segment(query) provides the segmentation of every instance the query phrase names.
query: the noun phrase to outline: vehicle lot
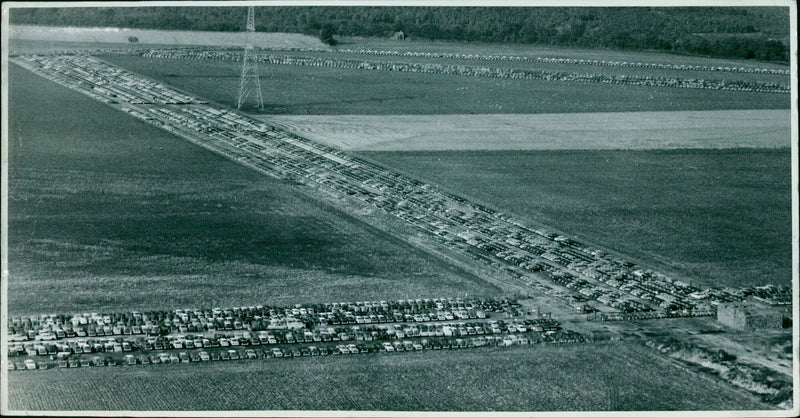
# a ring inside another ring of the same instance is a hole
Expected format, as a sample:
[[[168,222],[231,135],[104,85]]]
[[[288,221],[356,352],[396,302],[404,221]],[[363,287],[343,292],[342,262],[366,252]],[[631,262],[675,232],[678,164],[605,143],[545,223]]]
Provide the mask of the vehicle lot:
[[[14,61],[43,76],[109,104],[139,119],[181,136],[199,145],[274,177],[294,181],[366,203],[433,234],[435,240],[448,248],[487,263],[501,262],[520,279],[540,292],[572,302],[595,301],[624,313],[660,310],[671,316],[701,316],[714,315],[714,306],[721,302],[741,300],[746,294],[724,288],[707,291],[659,272],[644,270],[623,256],[608,253],[546,229],[533,229],[502,213],[341,151],[309,140],[212,105],[136,75],[116,68],[95,58],[63,55],[49,57],[17,56]],[[528,273],[545,272],[548,283],[533,283]]]
[[[91,337],[136,336],[163,336],[173,334],[237,331],[267,332],[277,330],[293,331],[304,330],[332,334],[326,327],[353,325],[353,330],[358,330],[360,325],[400,323],[420,323],[485,319],[490,316],[519,317],[527,313],[519,302],[500,299],[427,298],[392,301],[366,301],[343,303],[296,304],[292,307],[267,306],[261,305],[226,308],[120,312],[68,314],[48,314],[36,316],[10,316],[8,326],[9,337],[14,341],[47,341]],[[251,341],[257,337],[238,335]],[[319,335],[315,334],[313,339],[320,342]],[[279,340],[285,341],[284,336],[278,336]]]
[[[249,140],[247,135],[253,135],[252,130],[244,135],[233,134],[232,137],[221,134],[216,138],[221,139],[220,136],[225,136],[226,139],[222,139],[227,145],[226,150],[238,152],[244,150],[248,151],[240,154],[233,154],[238,157],[252,158],[252,155],[265,154],[270,154],[269,157],[276,159],[269,162],[273,163],[278,162],[281,164],[273,164],[270,169],[277,167],[279,169],[270,173],[287,174],[292,174],[288,179],[295,180],[302,178],[299,176],[295,177],[298,173],[302,173],[308,166],[302,164],[302,158],[296,158],[280,159],[276,157],[291,155],[309,157],[316,164],[325,169],[338,168],[337,164],[344,165],[350,164],[354,161],[359,164],[361,161],[348,159],[346,155],[342,155],[328,149],[317,147],[298,138],[288,137],[282,137],[286,142],[286,146],[282,148],[276,145],[277,151],[267,147],[275,144],[268,141],[262,142]],[[367,201],[372,202],[373,195],[375,188],[380,189],[381,186],[386,185],[380,183],[387,178],[380,175],[372,178],[363,172],[358,171],[359,166],[352,166],[340,172],[346,175],[342,178],[337,178],[334,176],[328,177],[320,175],[321,170],[311,173],[312,178],[322,181],[340,192],[344,192],[357,198],[362,198],[366,196]],[[198,102],[198,105],[181,106],[185,108],[179,110],[176,106],[167,105],[160,108],[158,112],[149,112],[157,115],[157,117],[151,117],[150,123],[154,123],[154,120],[163,121],[169,121],[169,123],[174,123],[175,132],[184,133],[190,129],[194,130],[199,129],[206,129],[209,134],[208,128],[213,131],[214,127],[204,123],[200,117],[204,115],[202,104]],[[509,239],[509,242],[500,242],[501,247],[494,247],[491,242],[484,242],[476,241],[475,244],[468,244],[476,247],[480,250],[490,253],[490,257],[483,256],[482,260],[489,259],[494,261],[493,266],[498,265],[507,261],[513,263],[521,262],[530,266],[529,260],[521,260],[515,259],[516,256],[509,246],[519,245],[519,237],[504,237]],[[536,244],[548,243],[545,245],[552,245],[552,248],[566,248],[562,257],[556,252],[548,253],[548,260],[554,263],[549,265],[562,264],[572,264],[568,261],[564,261],[568,257],[576,257],[580,258],[581,253],[580,248],[576,249],[569,247],[570,244],[566,242],[567,238],[562,236],[536,233],[541,236],[547,236],[548,241],[541,241]],[[550,277],[556,285],[569,289],[567,296],[572,296],[582,290],[594,288],[598,284],[592,281],[591,285],[586,281],[563,275]],[[446,225],[442,219],[438,219],[434,222],[428,222],[428,219],[410,216],[405,216],[409,221],[422,228],[427,229],[436,235],[436,233],[446,229],[443,225]],[[222,347],[221,338],[225,338],[229,340],[229,336],[224,336],[217,339],[221,346],[219,348],[215,347],[209,354],[209,362],[213,362],[213,353],[218,351],[221,360],[226,353],[228,357],[232,357],[231,349],[235,351],[235,356],[241,358],[242,356],[247,357],[248,355],[247,349]],[[410,200],[413,205],[418,205],[428,211],[435,211],[443,209],[439,205],[440,202],[430,199],[425,199],[430,196],[423,194],[420,196],[412,196]],[[39,242],[31,239],[30,243],[40,245],[37,249],[43,253],[49,252],[53,256],[58,256],[60,251],[67,251],[49,242]],[[454,218],[468,219],[470,216],[462,216],[469,213],[469,211],[460,214],[456,211],[463,211],[465,204],[452,196],[444,195],[444,199],[453,199],[459,204],[454,206],[455,210],[444,211]],[[245,118],[239,118],[236,114],[230,113],[226,113],[225,119],[230,119],[229,123],[238,124],[241,126],[248,126],[248,129],[258,130],[259,125],[247,125],[253,122]],[[182,350],[186,349],[185,340],[182,343],[184,348],[173,348],[169,354],[166,354],[166,358],[170,363],[177,362],[181,364],[186,363],[192,363],[192,361],[185,362],[181,355]],[[371,278],[362,277],[352,282],[353,287],[347,290],[351,292],[358,286],[367,287],[361,291],[369,297],[370,290],[368,286],[376,282]],[[487,214],[494,216],[498,219],[503,219],[503,215],[499,215],[483,208],[478,208],[473,212],[477,214],[479,218]],[[339,344],[331,343],[334,351],[342,353],[344,348],[349,353],[354,354],[349,344]],[[305,356],[301,348],[293,348],[288,351],[281,350],[281,356],[286,357],[289,353],[293,354],[298,350],[301,358]],[[128,112],[147,121],[147,117],[141,117],[146,113],[141,113],[139,108],[128,108]],[[487,226],[486,230],[481,230],[479,234],[484,234],[489,237],[493,237],[498,231]],[[108,248],[96,247],[83,247],[87,250],[92,250],[98,255],[104,252],[108,252]],[[336,287],[336,283],[331,283],[330,287],[326,288],[319,288],[312,290],[315,292],[329,292]],[[262,160],[254,159],[249,160],[245,159],[243,163],[254,164],[267,161],[267,159]],[[192,360],[192,354],[196,353],[199,358],[200,354],[199,349],[195,348],[191,354],[186,350],[186,355],[189,360]],[[126,361],[124,356],[126,352],[120,343],[122,352],[118,354],[111,354],[113,356],[121,355],[122,362]],[[217,256],[221,259],[226,257],[224,254],[206,254],[205,257],[210,258]],[[281,289],[285,292],[289,289],[293,289],[296,283],[287,284]],[[598,298],[608,296],[605,294],[601,295],[593,294],[589,290],[589,296]],[[352,179],[362,182],[357,188],[353,188]],[[267,356],[267,353],[254,351],[255,356]],[[231,274],[230,270],[226,272],[227,264],[224,268],[219,270],[219,273],[224,273]],[[201,287],[196,294],[189,296],[196,297],[202,294],[203,289]],[[197,281],[197,277],[187,277],[186,284],[193,280]],[[468,330],[469,325],[465,324],[464,327],[467,336],[471,335]],[[409,341],[412,350],[419,351],[414,345],[414,342]],[[62,369],[56,361],[56,368],[61,369],[57,372],[70,372]],[[372,349],[380,350],[384,346],[381,344],[377,349],[373,342]],[[318,224],[314,224],[315,229],[321,225],[326,226],[325,221]],[[185,269],[190,262],[187,261],[180,267]],[[579,260],[578,263],[571,267],[586,267],[585,265],[581,266]],[[457,341],[450,340],[449,345],[453,344],[460,345]],[[160,364],[163,357],[160,353],[157,357]],[[171,206],[171,202],[164,202],[165,207]],[[374,358],[386,356],[366,356],[362,358],[367,358],[372,357]],[[77,363],[78,367],[84,367],[80,360]],[[392,348],[396,351],[400,348],[392,344]],[[152,363],[153,358],[148,355],[147,360]],[[154,248],[153,243],[149,243],[148,249]],[[407,351],[407,346],[401,343],[404,351]],[[207,210],[212,211],[216,211],[211,205]],[[309,348],[309,357],[316,357],[311,352]],[[362,352],[356,343],[356,351]],[[340,358],[346,358],[345,354],[339,354]],[[411,183],[412,186],[420,186],[420,184],[415,183]],[[135,362],[140,363],[139,358],[134,358]],[[66,365],[68,370],[71,364],[69,361]],[[669,400],[674,404],[681,401]],[[244,287],[240,291],[245,292],[248,290]],[[288,271],[287,276],[291,276],[292,271]],[[454,288],[462,283],[459,283],[453,284]],[[112,343],[112,353],[116,350]],[[407,279],[399,274],[401,280]],[[341,393],[346,393],[347,389],[338,392]],[[96,288],[92,288],[89,292],[96,291]],[[231,129],[223,133],[232,133]],[[478,250],[470,254],[479,254]],[[248,362],[248,364],[255,364],[259,362]],[[435,265],[431,265],[432,269],[438,267]],[[290,147],[301,149],[301,152]],[[420,292],[415,292],[412,294],[423,294]],[[100,177],[105,176],[105,173],[101,173]],[[38,178],[41,182],[44,176]],[[101,360],[106,364],[106,358]],[[257,279],[252,282],[257,284]],[[231,324],[234,329],[236,324]],[[124,328],[121,332],[125,335]],[[383,286],[379,290],[384,291]],[[325,297],[331,297],[329,293]],[[314,340],[314,334],[310,339]],[[457,350],[457,352],[463,352],[463,350]],[[413,265],[415,269],[419,266]],[[275,258],[280,258],[284,255],[282,255]],[[306,264],[302,267],[309,267]],[[310,280],[309,283],[316,283]],[[292,149],[291,153],[287,149]],[[186,226],[191,226],[188,222]],[[427,350],[424,346],[422,350]],[[400,358],[401,356],[391,356]],[[238,363],[232,361],[228,363]],[[171,365],[169,369],[174,369]],[[184,123],[188,121],[193,123]],[[442,196],[436,196],[438,199]],[[328,230],[327,233],[333,233]],[[214,303],[213,300],[208,303]],[[336,356],[334,353],[330,356]],[[112,360],[116,363],[118,360]],[[35,374],[40,372],[31,372]],[[348,191],[353,192],[351,195]],[[388,204],[386,207],[391,208]],[[490,258],[495,257],[497,260]],[[312,246],[316,244],[312,242]],[[39,308],[39,312],[43,311]],[[114,333],[112,327],[112,335]],[[369,351],[369,347],[365,348]],[[287,238],[283,235],[282,238]],[[607,302],[610,299],[606,298]],[[466,341],[465,344],[470,344]],[[388,352],[388,349],[383,350]],[[149,388],[144,390],[149,391]],[[505,407],[509,406],[506,403]],[[37,230],[33,228],[34,232]],[[457,283],[459,281],[453,280]],[[200,362],[203,361],[201,357]],[[156,349],[154,345],[153,349]],[[264,152],[266,150],[270,151]]]
[[[264,114],[362,115],[433,114],[516,114],[594,112],[748,109],[788,109],[791,101],[786,94],[684,89],[555,82],[551,81],[449,76],[445,75],[303,66],[273,65],[262,64],[260,69],[262,87],[268,94]],[[226,105],[235,103],[238,84],[239,63],[235,61],[203,61],[200,68],[197,60],[181,60],[127,56],[104,56],[105,60],[126,69]]]
[[[743,68],[730,68],[713,71],[729,73],[723,78],[708,77],[708,73],[701,78],[687,76],[685,67],[677,66],[666,69],[662,66],[639,63],[599,62],[587,62],[545,59],[536,61],[533,67],[517,66],[514,58],[510,60],[494,56],[473,57],[483,62],[454,62],[436,57],[435,61],[415,62],[411,60],[397,61],[382,59],[361,58],[353,59],[343,52],[317,54],[312,52],[297,55],[291,54],[279,54],[256,52],[258,63],[270,64],[337,68],[380,71],[410,72],[456,76],[555,81],[562,82],[611,84],[616,85],[742,91],[766,93],[789,93],[790,89],[785,77],[790,74],[786,70],[778,72],[778,77],[771,79],[761,74],[776,75],[766,69],[759,69],[756,77],[743,77],[739,74],[750,72]],[[192,51],[184,49],[155,49],[144,52],[142,56],[149,58],[187,59],[233,61],[241,59],[238,51],[213,50],[209,51]],[[633,67],[633,72],[614,73],[597,69],[612,68],[617,71]],[[511,65],[497,65],[501,63],[515,62]]]
[[[296,304],[292,307],[262,306],[204,309],[178,309],[170,311],[92,313],[10,317],[8,355],[12,360],[8,370],[21,370],[175,363],[377,353],[522,345],[545,343],[574,343],[587,341],[585,336],[563,327],[549,314],[539,315],[540,308],[529,312],[517,301],[502,299],[471,299],[436,298],[389,301],[367,301],[344,303]]]

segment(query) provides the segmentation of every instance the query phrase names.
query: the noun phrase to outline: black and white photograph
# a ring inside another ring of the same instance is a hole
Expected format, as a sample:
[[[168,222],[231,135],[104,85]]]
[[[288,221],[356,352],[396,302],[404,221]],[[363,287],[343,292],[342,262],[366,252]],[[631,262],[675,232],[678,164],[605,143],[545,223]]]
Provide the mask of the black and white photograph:
[[[164,416],[797,416],[800,412],[798,345],[798,217],[797,6],[792,0],[669,2],[582,1],[287,1],[213,2],[3,2],[2,9],[2,290],[0,409],[1,415]]]

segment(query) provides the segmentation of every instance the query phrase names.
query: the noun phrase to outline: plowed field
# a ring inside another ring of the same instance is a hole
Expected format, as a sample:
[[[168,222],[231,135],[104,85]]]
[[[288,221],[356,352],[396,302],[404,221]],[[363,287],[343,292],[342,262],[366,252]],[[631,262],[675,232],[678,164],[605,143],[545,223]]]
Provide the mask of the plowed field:
[[[292,409],[325,410],[561,411],[584,410],[682,410],[761,409],[766,407],[750,395],[693,372],[676,367],[669,361],[638,345],[621,343],[606,345],[527,346],[515,348],[473,349],[455,352],[408,353],[393,355],[358,355],[202,364],[119,366],[113,369],[72,369],[10,373],[10,408],[30,410],[287,410]]]

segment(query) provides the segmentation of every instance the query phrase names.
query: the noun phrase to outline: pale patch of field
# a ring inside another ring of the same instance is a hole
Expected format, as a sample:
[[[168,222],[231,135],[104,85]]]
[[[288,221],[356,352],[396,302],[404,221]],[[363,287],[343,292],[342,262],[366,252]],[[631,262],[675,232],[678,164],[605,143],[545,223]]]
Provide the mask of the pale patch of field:
[[[138,37],[138,42],[130,45],[145,44],[224,46],[243,46],[245,41],[243,33],[237,32],[185,31],[174,31],[120,28],[88,28],[15,25],[9,28],[9,39],[68,42],[120,43],[130,44],[128,37]],[[291,33],[265,33],[259,32],[254,34],[254,46],[265,48],[328,48],[319,39],[307,35]]]
[[[723,110],[717,111],[632,112],[602,113],[446,115],[416,115],[262,116],[262,120],[311,139],[347,150],[364,151],[522,150],[649,149],[707,148],[714,149],[746,147],[763,148],[790,147],[790,110]]]

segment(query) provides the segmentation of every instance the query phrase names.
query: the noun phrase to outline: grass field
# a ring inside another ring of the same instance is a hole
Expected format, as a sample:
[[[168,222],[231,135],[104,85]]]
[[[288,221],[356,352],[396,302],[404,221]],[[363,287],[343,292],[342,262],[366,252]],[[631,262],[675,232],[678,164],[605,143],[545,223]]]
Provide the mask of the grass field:
[[[368,158],[441,185],[447,189],[505,211],[535,225],[546,225],[576,237],[629,255],[666,272],[678,273],[697,283],[712,286],[744,286],[767,283],[789,285],[791,278],[791,165],[789,148],[770,150],[748,149],[735,150],[563,151],[364,152]]]
[[[526,115],[338,115],[334,116],[264,115],[260,119],[313,140],[347,150],[356,151],[538,150],[575,149],[664,149],[687,148],[735,148],[744,147],[765,148],[786,147],[790,146],[790,110],[730,110],[728,111],[581,113]]]
[[[345,214],[298,194],[296,187],[263,176],[44,79],[11,64],[9,130],[10,134],[9,225],[9,311],[13,314],[178,307],[221,306],[363,300],[472,294],[497,295],[498,289]]]
[[[190,31],[116,28],[81,28],[73,27],[69,28],[25,25],[14,25],[9,30],[9,36],[15,39],[33,41],[55,41],[61,43],[80,43],[85,42],[105,44],[118,44],[124,46],[137,46],[143,44],[190,45],[221,46],[243,46],[244,36],[239,32]],[[254,35],[254,44],[264,48],[327,48],[318,38],[312,36],[294,33],[265,33],[261,32]],[[129,37],[135,37],[139,40],[135,43],[129,42]]]
[[[676,367],[671,362],[638,345],[619,343],[610,345],[539,346],[414,354],[275,360],[220,364],[119,367],[115,369],[71,369],[9,373],[9,408],[29,410],[277,410],[298,409],[321,410],[400,410],[529,411],[630,410],[677,410],[764,409],[764,405],[750,395],[693,372]]]
[[[363,115],[384,115],[552,113],[751,109],[789,109],[790,97],[785,94],[754,93],[714,90],[591,84],[567,82],[452,76],[447,75],[264,64],[260,66],[261,83],[265,101],[264,114]],[[225,105],[233,105],[237,97],[241,63],[232,61],[189,60],[148,58],[132,56],[108,56],[103,59],[132,71],[161,81]]]

